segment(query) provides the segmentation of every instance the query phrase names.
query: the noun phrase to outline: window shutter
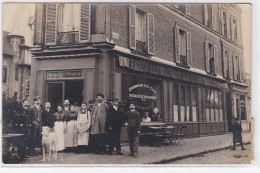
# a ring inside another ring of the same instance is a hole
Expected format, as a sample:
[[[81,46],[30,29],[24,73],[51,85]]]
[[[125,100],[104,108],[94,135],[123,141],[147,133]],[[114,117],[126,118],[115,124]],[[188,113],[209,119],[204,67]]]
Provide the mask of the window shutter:
[[[239,62],[240,66],[240,76],[241,82],[244,82],[245,78],[245,73],[244,64],[243,57],[240,58],[240,64]]]
[[[39,45],[43,43],[42,41],[43,41],[43,14],[43,5],[42,3],[38,3],[36,4],[35,17],[35,23],[34,44],[38,44]]]
[[[132,49],[136,49],[136,42],[135,31],[135,27],[136,11],[136,7],[132,5],[130,5],[129,8],[129,34],[130,48]]]
[[[237,20],[237,41],[238,39],[237,43],[240,44],[241,44],[241,22],[239,21],[241,21],[239,17]]]
[[[233,79],[233,67],[232,63],[233,61],[233,57],[235,55],[229,56],[228,60],[229,58],[229,77]]]
[[[154,18],[153,14],[147,13],[147,31],[148,31],[147,35],[148,51],[149,54],[154,54],[155,45],[154,38]]]
[[[208,11],[207,4],[204,4],[204,24],[207,25],[208,17]]]
[[[227,12],[226,14],[226,18],[227,26],[227,38],[231,39],[230,38],[230,16]]]
[[[190,16],[190,4],[186,4],[185,6],[185,10],[186,14],[189,14]]]
[[[81,6],[81,13],[80,30],[80,42],[90,42],[90,19],[91,9],[91,5],[87,3],[82,3]]]
[[[219,18],[220,22],[220,31],[222,34],[223,36],[224,34],[224,23],[223,14],[223,10],[221,9],[219,10],[220,16],[220,20]]]
[[[231,40],[234,41],[234,36],[233,23],[233,16],[231,16],[230,21],[230,28],[231,36]]]
[[[233,57],[233,61],[234,71],[234,80],[237,80],[237,68],[236,57],[234,53]]]
[[[215,31],[216,29],[216,15],[215,4],[212,4],[212,27]]]
[[[205,59],[206,63],[205,61],[206,68],[206,71],[209,72],[209,44],[207,40],[205,42]]]
[[[45,44],[48,45],[54,45],[56,44],[57,32],[56,21],[57,23],[57,4],[46,4],[46,21],[45,38]]]
[[[227,66],[226,61],[228,57],[226,57],[225,51],[223,48],[222,55],[223,59],[222,57],[223,63],[223,77],[227,77],[226,70],[227,72]]]
[[[218,46],[214,45],[214,50],[213,48],[214,54],[214,64],[215,70],[215,74],[218,74],[218,60],[217,47]]]
[[[180,50],[179,45],[179,26],[176,25],[175,30],[175,59],[177,63],[180,63],[180,51],[179,48]]]
[[[190,67],[192,64],[192,56],[191,41],[191,35],[188,31],[187,33],[187,63]]]

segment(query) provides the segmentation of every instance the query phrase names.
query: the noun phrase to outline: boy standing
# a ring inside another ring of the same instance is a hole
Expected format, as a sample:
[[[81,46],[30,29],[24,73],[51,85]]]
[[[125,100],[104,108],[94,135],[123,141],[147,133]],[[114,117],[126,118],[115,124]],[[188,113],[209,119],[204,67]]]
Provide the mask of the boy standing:
[[[135,104],[136,103],[132,102],[130,104],[130,111],[127,112],[126,115],[128,125],[127,129],[128,133],[128,136],[130,148],[130,152],[129,156],[132,156],[137,157],[138,151],[139,140],[139,136],[141,129],[141,119],[140,114],[139,112],[135,110]]]

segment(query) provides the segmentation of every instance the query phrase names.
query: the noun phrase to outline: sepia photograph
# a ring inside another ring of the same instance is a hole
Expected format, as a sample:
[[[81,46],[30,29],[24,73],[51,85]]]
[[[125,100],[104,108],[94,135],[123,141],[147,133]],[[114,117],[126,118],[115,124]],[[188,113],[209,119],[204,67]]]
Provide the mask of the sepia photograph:
[[[2,67],[1,94],[2,111],[1,118],[2,140],[2,166],[50,166],[131,165],[163,165],[167,166],[190,165],[243,165],[250,166],[254,159],[254,119],[251,115],[251,73],[252,5],[248,3],[214,3],[146,2],[94,2],[2,2]]]

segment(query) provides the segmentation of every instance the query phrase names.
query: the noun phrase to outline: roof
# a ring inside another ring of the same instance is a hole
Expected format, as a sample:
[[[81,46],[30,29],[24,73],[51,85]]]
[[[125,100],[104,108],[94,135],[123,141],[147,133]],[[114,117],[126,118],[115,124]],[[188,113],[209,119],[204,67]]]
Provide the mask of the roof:
[[[5,31],[3,31],[2,39],[3,43],[2,41],[3,45],[3,48],[2,46],[3,50],[3,54],[7,54],[8,55],[13,56],[14,54],[12,50],[12,48],[9,38],[8,40],[8,36],[9,32]]]

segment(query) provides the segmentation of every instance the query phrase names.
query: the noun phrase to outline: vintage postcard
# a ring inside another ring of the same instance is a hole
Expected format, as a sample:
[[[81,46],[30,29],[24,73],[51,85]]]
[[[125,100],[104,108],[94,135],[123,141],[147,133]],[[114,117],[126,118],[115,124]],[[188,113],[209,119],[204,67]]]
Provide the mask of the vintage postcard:
[[[67,2],[3,3],[2,46],[2,166],[21,165],[72,165],[76,166],[101,165],[145,165],[156,164],[179,165],[249,165],[254,158],[253,134],[254,124],[251,112],[251,4],[217,3],[173,3],[125,3],[113,2],[105,3],[85,2],[71,3]]]

